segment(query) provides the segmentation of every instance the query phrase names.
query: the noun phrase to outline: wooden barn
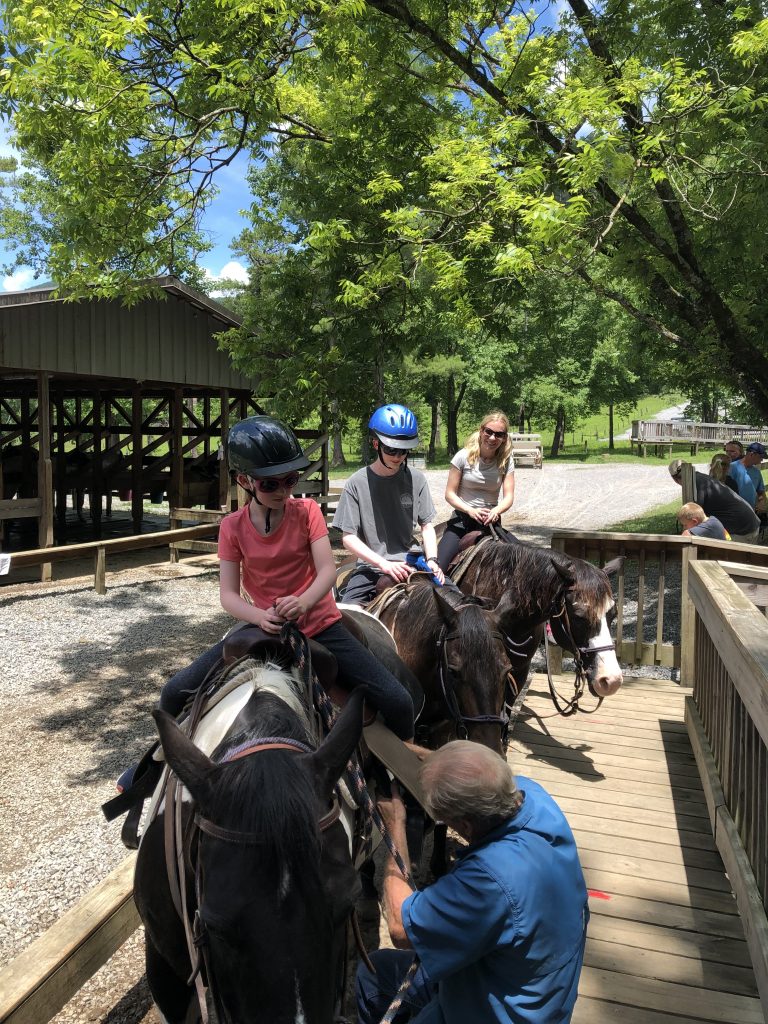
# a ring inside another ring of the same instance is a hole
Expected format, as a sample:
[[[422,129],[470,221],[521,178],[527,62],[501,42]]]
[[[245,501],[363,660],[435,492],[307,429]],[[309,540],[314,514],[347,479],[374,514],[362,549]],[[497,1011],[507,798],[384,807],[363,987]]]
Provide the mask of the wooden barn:
[[[230,479],[221,449],[231,423],[260,410],[251,397],[257,382],[240,374],[217,344],[217,335],[241,322],[231,310],[171,277],[154,279],[154,294],[128,307],[117,300],[65,301],[49,286],[0,295],[0,530],[7,520],[38,519],[37,544],[41,549],[66,540],[68,495],[74,495],[73,508],[82,510],[83,494],[88,491],[92,537],[101,537],[103,504],[118,496],[131,502],[132,532],[141,533],[144,498],[160,501],[166,494],[170,509],[200,505],[217,510],[230,507]],[[313,490],[326,491],[324,447],[316,431],[302,431],[317,461],[311,470],[322,474]]]

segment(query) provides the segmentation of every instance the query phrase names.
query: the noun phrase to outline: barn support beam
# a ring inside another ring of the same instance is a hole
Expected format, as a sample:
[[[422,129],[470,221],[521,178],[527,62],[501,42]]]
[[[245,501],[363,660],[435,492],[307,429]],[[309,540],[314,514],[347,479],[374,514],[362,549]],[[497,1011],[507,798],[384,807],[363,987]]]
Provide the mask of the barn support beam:
[[[41,501],[38,538],[40,548],[52,547],[54,538],[52,465],[50,445],[51,435],[50,404],[50,374],[41,371],[37,376],[37,403],[38,451],[38,496]],[[41,581],[46,582],[52,578],[52,568],[50,563],[44,563],[41,567]]]

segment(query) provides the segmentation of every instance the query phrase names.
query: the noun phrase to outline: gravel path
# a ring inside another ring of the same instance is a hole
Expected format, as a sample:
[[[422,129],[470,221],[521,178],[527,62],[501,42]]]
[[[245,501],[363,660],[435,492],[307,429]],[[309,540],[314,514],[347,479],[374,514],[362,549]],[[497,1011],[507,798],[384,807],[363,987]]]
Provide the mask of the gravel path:
[[[107,595],[99,598],[92,590],[92,578],[49,584],[0,586],[0,696],[3,708],[0,743],[4,754],[0,778],[0,957],[7,963],[124,858],[117,825],[104,823],[99,805],[113,795],[116,776],[144,750],[152,731],[149,712],[166,677],[220,637],[228,622],[219,605],[215,569],[209,558],[192,565],[157,564],[109,574]],[[548,544],[553,528],[595,529],[644,511],[681,493],[664,468],[639,462],[601,466],[545,465],[544,470],[520,469],[516,475],[516,503],[505,521],[520,537]],[[58,1024],[97,1021],[107,1024],[133,1024],[157,1021],[142,980],[142,948],[135,936],[56,1018]],[[440,520],[449,516],[443,497],[447,471],[428,473]]]

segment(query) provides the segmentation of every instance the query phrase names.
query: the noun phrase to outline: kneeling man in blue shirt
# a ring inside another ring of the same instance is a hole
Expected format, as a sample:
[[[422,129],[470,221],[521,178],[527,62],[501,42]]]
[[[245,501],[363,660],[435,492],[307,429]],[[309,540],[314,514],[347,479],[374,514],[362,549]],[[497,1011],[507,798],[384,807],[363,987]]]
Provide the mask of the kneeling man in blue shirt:
[[[513,774],[506,762],[485,746],[457,740],[431,754],[420,772],[428,808],[434,819],[444,822],[469,842],[451,872],[422,891],[414,892],[389,855],[385,867],[383,887],[384,908],[394,949],[372,953],[375,975],[361,963],[357,979],[359,1024],[380,1022],[416,954],[421,962],[395,1020],[433,1024],[563,1024],[571,1020],[583,959],[588,917],[587,892],[573,835],[558,805],[535,781]],[[404,807],[396,791],[391,799],[379,799],[379,808],[398,848],[407,861]]]

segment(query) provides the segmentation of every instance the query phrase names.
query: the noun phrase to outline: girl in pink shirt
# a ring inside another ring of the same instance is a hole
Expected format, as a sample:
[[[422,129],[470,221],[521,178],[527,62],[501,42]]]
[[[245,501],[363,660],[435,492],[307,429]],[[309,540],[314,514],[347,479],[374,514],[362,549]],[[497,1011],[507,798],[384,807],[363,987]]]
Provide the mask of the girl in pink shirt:
[[[364,683],[371,704],[380,711],[389,727],[402,739],[412,739],[414,730],[413,700],[406,688],[345,628],[331,592],[335,579],[335,565],[325,522],[319,506],[310,499],[294,499],[290,495],[302,471],[310,466],[292,429],[279,420],[265,416],[253,416],[235,425],[229,433],[228,460],[239,484],[252,496],[247,505],[222,520],[218,548],[220,563],[220,596],[222,607],[236,619],[259,626],[265,633],[278,634],[285,622],[293,620],[306,635],[322,643],[337,658],[339,683],[349,689]],[[167,682],[161,692],[160,707],[172,714],[179,714],[187,700],[221,658],[224,644],[220,642]],[[249,599],[241,597],[241,586]]]

